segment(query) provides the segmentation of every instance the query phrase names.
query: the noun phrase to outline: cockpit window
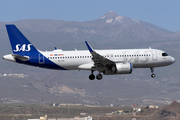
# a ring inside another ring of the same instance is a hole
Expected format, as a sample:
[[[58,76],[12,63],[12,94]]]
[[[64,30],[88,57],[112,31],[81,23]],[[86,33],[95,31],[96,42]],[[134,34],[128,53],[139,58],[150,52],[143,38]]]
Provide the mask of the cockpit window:
[[[168,54],[166,53],[162,53],[162,56],[168,56]]]

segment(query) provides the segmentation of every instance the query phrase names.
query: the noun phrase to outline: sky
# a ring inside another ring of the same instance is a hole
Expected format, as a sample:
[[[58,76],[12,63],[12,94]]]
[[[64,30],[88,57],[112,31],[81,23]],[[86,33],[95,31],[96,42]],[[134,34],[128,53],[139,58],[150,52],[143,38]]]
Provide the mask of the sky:
[[[147,22],[163,28],[172,32],[176,32],[180,30],[180,0],[0,0],[0,22],[10,22],[19,20],[30,19],[50,19],[54,20],[77,21],[82,22],[87,21],[94,20],[100,17],[109,11],[115,11],[118,15],[133,18],[133,19]]]

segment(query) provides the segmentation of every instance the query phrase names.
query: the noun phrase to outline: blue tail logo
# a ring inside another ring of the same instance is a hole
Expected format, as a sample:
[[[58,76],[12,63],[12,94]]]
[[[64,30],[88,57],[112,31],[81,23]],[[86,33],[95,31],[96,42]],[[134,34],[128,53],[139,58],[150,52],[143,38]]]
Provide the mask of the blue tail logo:
[[[19,44],[16,45],[16,50],[14,50],[12,51],[17,52],[24,51],[22,52],[26,51],[30,51],[31,49],[31,45],[33,44],[27,44],[29,45],[23,44],[22,46]]]

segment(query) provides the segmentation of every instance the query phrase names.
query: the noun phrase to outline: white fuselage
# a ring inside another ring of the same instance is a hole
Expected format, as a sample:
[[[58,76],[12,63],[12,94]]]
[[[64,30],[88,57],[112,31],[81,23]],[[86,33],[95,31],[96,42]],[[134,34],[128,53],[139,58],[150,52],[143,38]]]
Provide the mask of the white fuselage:
[[[118,49],[114,50],[94,50],[98,53],[106,58],[107,58],[115,62],[120,62],[122,61],[131,62],[133,66],[133,68],[142,68],[159,67],[166,66],[171,64],[174,63],[174,58],[170,56],[162,56],[163,52],[164,54],[165,52],[160,50],[154,49]],[[92,59],[92,56],[88,50],[69,51],[55,50],[53,51],[41,52],[41,54],[42,54],[51,61],[60,66],[66,69],[71,70],[76,70],[80,69],[77,67],[84,64],[93,63]],[[39,63],[40,61],[43,65],[43,59],[45,58],[39,58]],[[87,68],[89,71],[90,69],[89,67],[89,69]]]

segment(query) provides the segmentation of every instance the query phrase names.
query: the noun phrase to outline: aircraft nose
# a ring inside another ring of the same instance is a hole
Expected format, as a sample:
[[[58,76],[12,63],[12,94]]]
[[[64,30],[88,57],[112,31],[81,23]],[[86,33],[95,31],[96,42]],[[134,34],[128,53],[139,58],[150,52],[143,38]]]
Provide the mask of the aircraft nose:
[[[172,56],[171,60],[172,58],[171,62],[172,61],[173,64],[175,61],[175,60]]]

